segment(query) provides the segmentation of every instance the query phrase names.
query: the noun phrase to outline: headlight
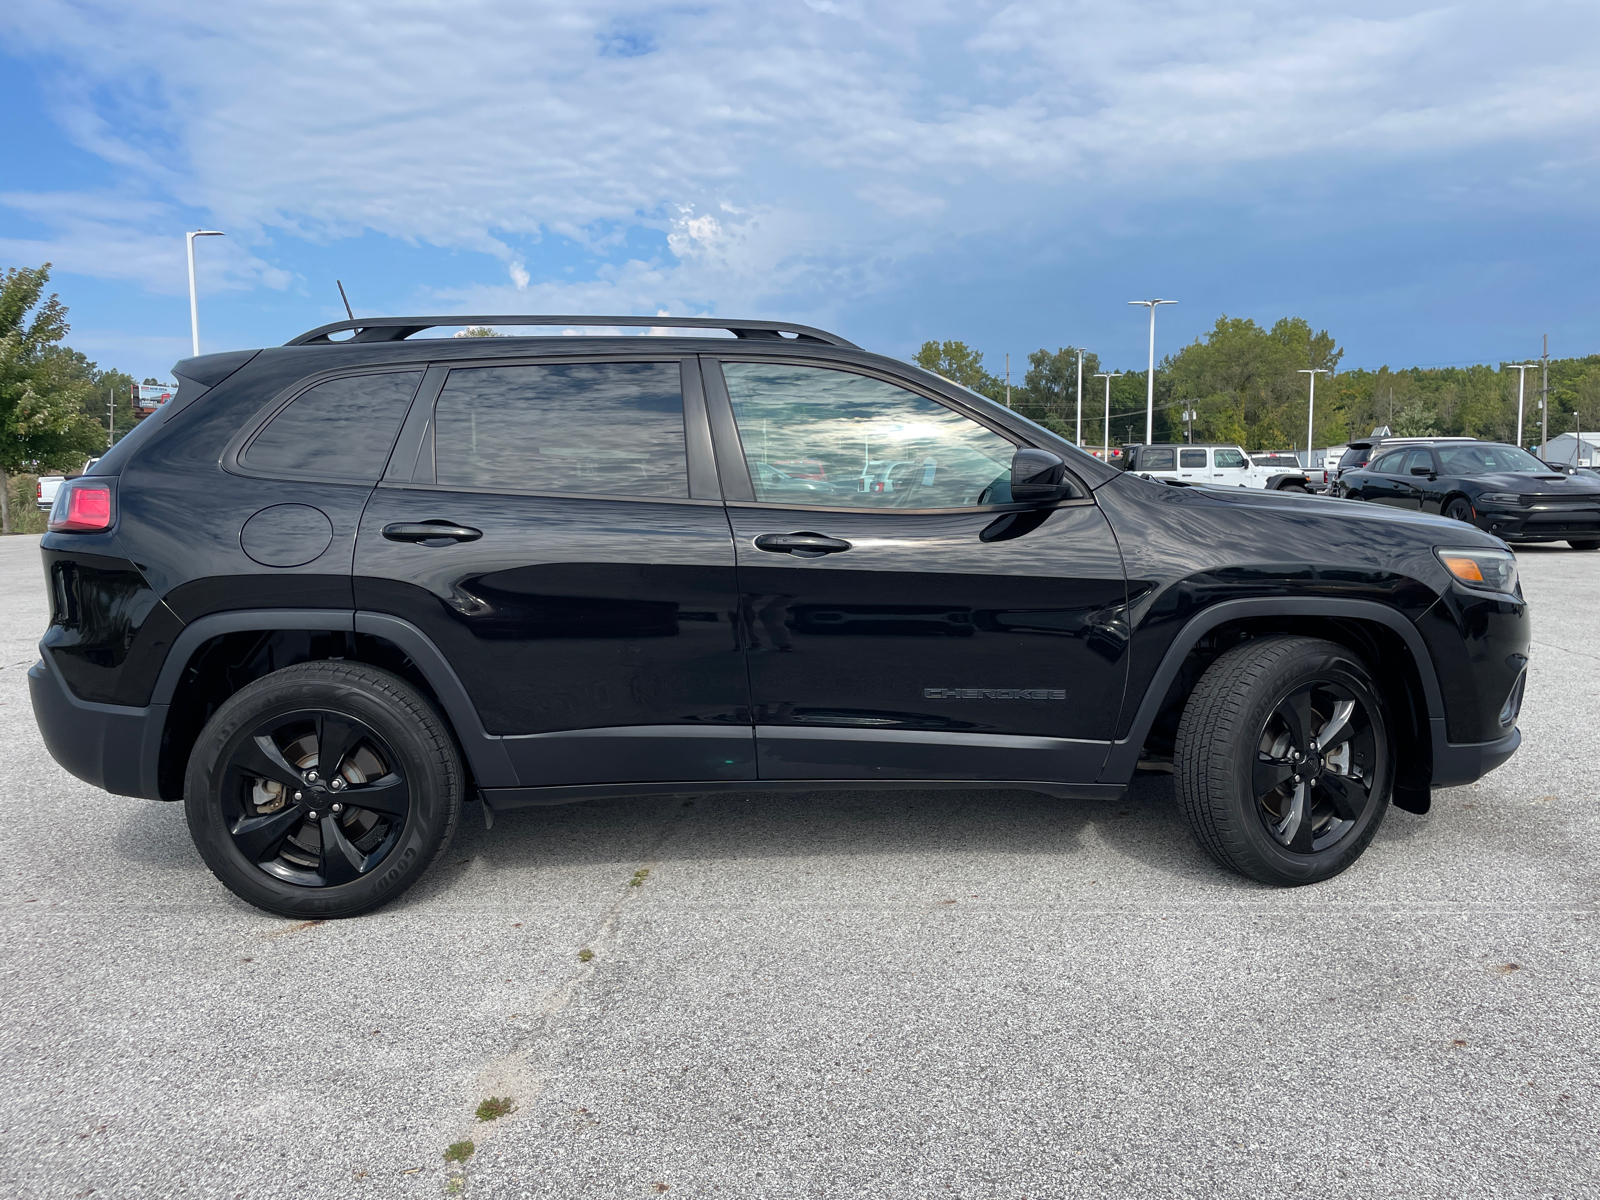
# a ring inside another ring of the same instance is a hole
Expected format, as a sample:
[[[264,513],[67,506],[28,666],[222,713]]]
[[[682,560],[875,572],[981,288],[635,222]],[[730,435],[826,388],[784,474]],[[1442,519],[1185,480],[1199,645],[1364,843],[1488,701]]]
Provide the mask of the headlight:
[[[1479,497],[1479,502],[1499,504],[1518,505],[1523,503],[1524,498],[1517,494],[1485,494]]]
[[[1506,551],[1487,549],[1436,549],[1435,553],[1452,576],[1467,587],[1481,590],[1515,594],[1518,583],[1518,572],[1514,556]]]

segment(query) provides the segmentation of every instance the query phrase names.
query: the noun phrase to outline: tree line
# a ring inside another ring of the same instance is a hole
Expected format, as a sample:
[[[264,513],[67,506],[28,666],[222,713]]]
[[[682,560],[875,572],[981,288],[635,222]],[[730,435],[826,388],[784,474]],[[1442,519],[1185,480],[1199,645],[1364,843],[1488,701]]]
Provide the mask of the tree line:
[[[1314,448],[1339,445],[1386,425],[1397,435],[1463,435],[1533,445],[1539,438],[1539,373],[1528,371],[1524,427],[1518,439],[1516,425],[1518,372],[1489,365],[1338,370],[1344,351],[1327,330],[1314,330],[1303,318],[1285,317],[1266,329],[1252,320],[1221,316],[1207,334],[1160,361],[1155,372],[1155,441],[1184,441],[1183,411],[1192,408],[1194,441],[1237,443],[1250,452],[1305,449],[1309,368],[1328,371],[1317,377]],[[1070,440],[1076,429],[1079,347],[1067,345],[1053,351],[1042,348],[1027,355],[1027,368],[1009,387],[1012,408]],[[1600,429],[1600,354],[1549,361],[1550,437],[1575,428]],[[1007,382],[987,369],[980,352],[954,340],[924,343],[914,358],[918,365],[1002,403],[1007,402]],[[1110,445],[1144,440],[1147,373],[1141,364],[1110,381]],[[1097,353],[1083,350],[1083,441],[1092,448],[1106,441],[1104,368]]]
[[[63,342],[70,329],[67,308],[54,293],[44,296],[51,264],[35,268],[8,268],[0,277],[0,531],[11,533],[21,513],[12,511],[17,504],[31,507],[31,498],[14,489],[14,477],[77,470],[89,458],[103,452],[113,440],[130,430],[139,419],[131,398],[132,376],[119,370],[103,368]]]

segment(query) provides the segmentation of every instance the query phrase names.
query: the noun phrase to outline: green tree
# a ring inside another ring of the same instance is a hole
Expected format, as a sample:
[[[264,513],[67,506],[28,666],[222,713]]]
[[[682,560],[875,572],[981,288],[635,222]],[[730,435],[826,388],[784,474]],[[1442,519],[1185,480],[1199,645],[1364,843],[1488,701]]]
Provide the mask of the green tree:
[[[37,268],[9,268],[0,279],[0,531],[11,533],[9,474],[24,471],[47,471],[75,466],[103,444],[103,431],[85,412],[93,389],[78,374],[70,356],[52,352],[68,332],[67,310],[55,293],[42,300],[50,263]]]
[[[1070,440],[1076,435],[1079,347],[1065,346],[1053,352],[1041,348],[1026,356],[1029,366],[1021,386],[1013,400],[1013,407],[1026,416]],[[1095,406],[1095,381],[1092,376],[1101,369],[1097,354],[1083,351],[1085,431],[1091,416],[1104,408]]]
[[[959,385],[966,387],[987,397],[1004,402],[1005,382],[982,368],[983,353],[971,349],[964,342],[947,340],[943,342],[926,341],[913,358],[917,365]]]

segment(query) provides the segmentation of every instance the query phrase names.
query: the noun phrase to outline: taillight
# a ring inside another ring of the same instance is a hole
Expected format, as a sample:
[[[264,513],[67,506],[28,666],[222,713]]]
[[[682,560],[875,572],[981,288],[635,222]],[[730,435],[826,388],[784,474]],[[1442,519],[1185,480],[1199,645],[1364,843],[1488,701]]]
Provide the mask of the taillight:
[[[42,482],[36,482],[36,500],[42,500],[43,493]]]
[[[112,486],[108,481],[73,480],[62,483],[54,501],[48,524],[49,532],[102,532],[111,528],[115,520],[115,506]]]

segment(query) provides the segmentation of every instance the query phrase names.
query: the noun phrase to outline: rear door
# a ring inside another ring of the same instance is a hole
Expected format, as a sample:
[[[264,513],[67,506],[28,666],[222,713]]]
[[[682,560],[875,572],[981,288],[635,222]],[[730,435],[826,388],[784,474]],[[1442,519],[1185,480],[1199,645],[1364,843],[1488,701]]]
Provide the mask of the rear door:
[[[1178,449],[1178,479],[1200,484],[1207,482],[1207,450],[1202,447],[1186,447]]]
[[[1088,495],[1047,510],[1022,511],[1008,503],[1012,438],[948,403],[875,371],[807,361],[707,361],[707,395],[736,547],[761,779],[1032,779],[1085,782],[1097,778],[1118,713],[1126,670],[1125,590],[1120,558],[1108,524]],[[812,464],[802,477],[793,463]]]
[[[522,786],[753,778],[754,768],[747,681],[735,629],[734,555],[712,465],[697,363],[672,357],[478,362],[433,368],[362,520],[355,565],[355,598],[360,610],[403,618],[432,640],[458,673],[488,736],[501,740]]]

